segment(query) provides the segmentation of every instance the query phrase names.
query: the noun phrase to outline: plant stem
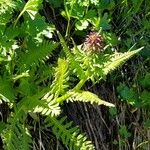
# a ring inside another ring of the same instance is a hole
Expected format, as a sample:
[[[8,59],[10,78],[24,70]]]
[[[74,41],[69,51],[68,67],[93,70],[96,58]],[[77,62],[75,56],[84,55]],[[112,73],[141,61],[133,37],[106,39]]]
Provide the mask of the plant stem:
[[[65,100],[70,97],[70,92],[75,91],[79,91],[82,87],[86,81],[88,79],[86,78],[81,80],[80,80],[78,84],[71,90],[62,96],[56,99],[57,102],[60,103],[64,101]]]
[[[86,81],[86,79],[81,79],[83,80],[80,80],[78,84],[73,88],[73,91],[77,91],[80,90]]]
[[[19,15],[15,21],[13,27],[15,27],[18,21],[24,12],[24,9]]]
[[[67,16],[68,20],[66,32],[65,37],[69,37],[70,33],[70,21],[71,15],[74,5],[76,2],[76,0],[73,0],[72,4],[71,5],[71,9],[69,11],[66,4],[66,2],[64,2],[65,4],[65,9]]]
[[[69,30],[70,24],[70,19],[69,17],[68,22],[66,32],[65,37],[68,37],[70,33],[70,28]]]
[[[70,95],[67,91],[67,93],[60,97],[55,100],[59,103],[61,103],[65,100],[70,97]]]

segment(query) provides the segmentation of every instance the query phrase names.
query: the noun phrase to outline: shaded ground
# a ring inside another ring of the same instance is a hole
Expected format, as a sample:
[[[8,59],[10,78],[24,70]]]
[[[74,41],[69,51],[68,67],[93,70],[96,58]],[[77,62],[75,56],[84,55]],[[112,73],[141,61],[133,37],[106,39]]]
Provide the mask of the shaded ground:
[[[142,143],[148,139],[150,140],[150,130],[145,129],[142,123],[142,122],[144,118],[144,109],[142,110],[138,109],[133,111],[133,108],[130,107],[126,104],[121,103],[120,100],[114,95],[117,95],[114,85],[108,85],[108,83],[104,83],[106,84],[99,84],[94,87],[88,89],[100,96],[103,99],[112,103],[116,105],[117,110],[116,115],[113,115],[113,111],[112,114],[108,107],[102,106],[93,106],[89,104],[85,103],[71,103],[65,104],[65,110],[67,115],[70,120],[73,120],[76,124],[80,126],[81,130],[84,131],[93,142],[96,148],[96,150],[133,150],[138,149],[142,150],[142,148],[138,144]],[[143,150],[149,150],[150,148],[146,143],[145,146]]]

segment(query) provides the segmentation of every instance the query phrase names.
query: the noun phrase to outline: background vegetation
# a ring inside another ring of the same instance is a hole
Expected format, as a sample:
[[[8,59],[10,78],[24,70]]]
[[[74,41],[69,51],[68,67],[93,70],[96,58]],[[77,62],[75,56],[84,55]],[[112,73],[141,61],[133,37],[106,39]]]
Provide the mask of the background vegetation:
[[[150,146],[150,79],[150,43],[149,39],[150,35],[150,6],[148,0],[81,0],[7,0],[1,0],[0,3],[0,105],[0,149],[13,150],[26,150],[30,149],[41,150],[68,149],[95,150],[149,150]],[[89,33],[94,33],[94,45],[91,41]]]

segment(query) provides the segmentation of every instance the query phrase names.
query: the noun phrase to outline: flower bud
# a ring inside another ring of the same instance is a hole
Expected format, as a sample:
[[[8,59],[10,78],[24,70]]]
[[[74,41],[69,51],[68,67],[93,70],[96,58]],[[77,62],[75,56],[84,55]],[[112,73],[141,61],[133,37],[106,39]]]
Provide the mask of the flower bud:
[[[100,35],[96,32],[91,32],[86,38],[85,42],[84,43],[84,48],[83,46],[84,51],[93,52],[93,53],[98,52],[104,51],[103,50],[104,44],[102,36]]]

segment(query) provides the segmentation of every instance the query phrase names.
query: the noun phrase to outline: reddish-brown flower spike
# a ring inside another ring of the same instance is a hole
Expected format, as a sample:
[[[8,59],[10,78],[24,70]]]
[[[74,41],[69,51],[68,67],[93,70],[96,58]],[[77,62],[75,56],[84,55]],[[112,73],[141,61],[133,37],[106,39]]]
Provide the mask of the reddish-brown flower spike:
[[[103,51],[104,44],[102,36],[97,33],[98,32],[91,32],[87,37],[84,43],[84,49],[85,51],[94,52],[99,52]]]

